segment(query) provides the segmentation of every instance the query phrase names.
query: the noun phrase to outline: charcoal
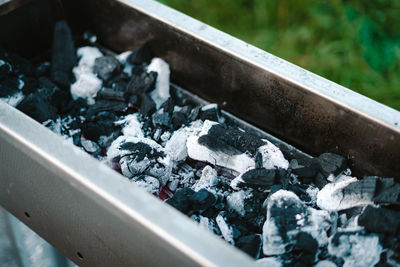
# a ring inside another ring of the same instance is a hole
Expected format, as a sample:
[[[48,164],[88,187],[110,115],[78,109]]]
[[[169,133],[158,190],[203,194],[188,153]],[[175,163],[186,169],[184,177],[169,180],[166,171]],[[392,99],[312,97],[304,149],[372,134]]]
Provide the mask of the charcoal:
[[[169,199],[165,202],[167,203],[184,213],[188,212],[190,208],[190,201],[191,197],[196,193],[191,189],[186,187],[184,188],[178,189],[171,199]]]
[[[298,168],[293,169],[293,173],[297,174],[300,178],[312,178],[317,175],[318,170],[318,166],[312,165],[310,166],[306,166]]]
[[[155,84],[157,77],[157,73],[155,72],[146,72],[145,68],[140,70],[141,71],[138,70],[136,74],[132,76],[132,77],[128,84],[126,89],[127,93],[131,95],[132,94],[140,95],[141,94],[146,93],[154,89]]]
[[[324,175],[319,172],[318,172],[314,178],[314,184],[320,189],[322,189],[327,183],[328,185],[328,182],[325,177]]]
[[[196,211],[201,211],[206,210],[216,203],[216,198],[214,194],[209,191],[205,189],[202,189],[190,196],[190,200],[192,204],[192,209]]]
[[[81,127],[82,133],[83,136],[87,139],[96,142],[99,140],[100,136],[108,136],[115,131],[115,127],[113,123],[110,121],[104,120],[101,120],[97,121],[91,121],[83,123]]]
[[[45,61],[37,66],[36,69],[35,73],[36,77],[49,76],[51,75],[51,63],[47,61]]]
[[[108,80],[114,75],[118,73],[121,69],[121,67],[119,61],[115,58],[113,56],[107,55],[108,56],[103,56],[95,59],[95,62],[93,68],[94,73],[95,73],[103,80]]]
[[[95,115],[101,112],[107,111],[108,112],[115,112],[122,111],[127,108],[127,107],[126,103],[118,101],[102,100],[98,100],[95,104],[90,106],[87,112],[87,117],[90,118]]]
[[[39,122],[43,122],[49,119],[53,119],[52,120],[56,119],[57,115],[57,111],[55,107],[51,105],[48,101],[46,101],[41,97],[37,94],[31,94],[27,96],[17,105],[17,109],[18,109]]]
[[[9,63],[5,61],[0,59],[0,83],[12,73],[12,67]]]
[[[174,110],[175,104],[174,106],[174,101],[171,96],[167,101],[165,101],[161,107],[164,111],[165,112],[171,115],[172,115],[172,114]]]
[[[10,76],[0,82],[0,97],[8,97],[18,92],[19,90],[19,86],[20,82],[18,78],[14,76]]]
[[[311,198],[307,192],[306,187],[301,185],[302,184],[290,184],[287,186],[287,190],[292,192],[296,194],[302,201],[306,202],[310,202],[311,200]]]
[[[173,130],[175,130],[179,129],[179,128],[187,123],[187,120],[185,114],[181,112],[174,112],[172,115],[172,122]]]
[[[259,169],[253,169],[248,171],[241,176],[241,177],[244,181],[246,185],[256,186],[257,187],[259,186],[269,188],[275,183],[276,172],[275,169],[269,169],[261,168]]]
[[[319,191],[317,198],[317,205],[322,209],[333,211],[336,210],[343,210],[355,207],[364,206],[371,204],[374,204],[372,200],[374,196],[376,188],[377,180],[374,178],[370,178],[366,177],[366,179],[358,180],[355,178],[349,178],[333,183],[327,184],[323,189]]]
[[[141,103],[141,98],[139,96],[135,95],[131,95],[128,100],[128,102],[130,106],[139,107]]]
[[[141,101],[140,108],[139,110],[141,114],[148,116],[155,112],[156,110],[156,106],[154,101],[146,94],[142,94],[141,97]]]
[[[123,91],[119,91],[114,89],[103,87],[97,94],[97,98],[107,100],[122,101],[123,103],[126,99],[125,98],[125,92]]]
[[[146,44],[143,45],[132,51],[132,52],[128,58],[127,60],[132,64],[137,65],[150,63],[151,59],[152,59],[152,55],[148,45]]]
[[[22,74],[28,76],[34,76],[35,70],[35,68],[33,64],[29,61],[15,54],[6,51],[0,47],[0,60],[1,60],[8,63],[12,68],[11,67],[12,74],[17,75]]]
[[[361,215],[359,216],[358,221],[359,225],[364,226],[367,231],[376,233],[389,234],[394,235],[400,231],[400,211],[397,211],[386,208],[367,206]]]
[[[331,153],[325,153],[320,155],[317,159],[317,161],[320,165],[320,169],[321,173],[325,175],[326,177],[330,174],[338,175],[341,172],[347,167],[347,163],[345,158],[342,156],[337,154]]]
[[[152,115],[152,119],[153,125],[158,126],[163,126],[169,128],[171,124],[171,116],[166,112],[162,112],[158,111]]]
[[[24,85],[23,86],[22,91],[24,95],[29,95],[27,94],[33,93],[38,89],[39,85],[39,83],[37,79],[32,77],[24,76],[23,75],[22,79],[21,79]]]
[[[194,191],[196,191],[196,192],[202,189],[215,187],[218,183],[217,171],[208,165],[203,168],[201,176],[199,180],[193,186]]]
[[[201,107],[199,106],[195,107],[191,110],[189,117],[188,115],[188,119],[191,121],[194,121],[198,119],[200,112]]]
[[[225,241],[226,241],[234,245],[234,239],[233,235],[234,235],[232,226],[228,224],[225,217],[226,217],[226,212],[223,211],[219,213],[216,218],[216,222],[221,232],[221,234]]]
[[[395,205],[400,206],[400,183],[397,183],[394,178],[385,178],[375,177],[377,180],[377,187],[375,195],[373,199],[375,203],[382,204],[391,204]],[[366,178],[365,176],[364,179]]]
[[[295,255],[294,257],[296,266],[312,266],[315,260],[315,256],[318,249],[318,242],[309,234],[304,232],[300,232],[296,237],[296,241],[295,245],[294,245],[291,253]]]
[[[74,46],[71,31],[66,21],[58,21],[55,26],[53,40],[52,56],[51,73],[52,80],[62,87],[68,90],[72,80],[72,69],[76,63],[76,58]]]
[[[218,122],[221,116],[220,111],[217,104],[210,104],[205,106],[200,109],[200,119],[204,121],[207,120],[215,121]]]
[[[101,150],[101,147],[100,149],[99,145],[92,141],[85,139],[81,139],[80,143],[82,147],[83,147],[85,151],[96,156],[100,154]]]

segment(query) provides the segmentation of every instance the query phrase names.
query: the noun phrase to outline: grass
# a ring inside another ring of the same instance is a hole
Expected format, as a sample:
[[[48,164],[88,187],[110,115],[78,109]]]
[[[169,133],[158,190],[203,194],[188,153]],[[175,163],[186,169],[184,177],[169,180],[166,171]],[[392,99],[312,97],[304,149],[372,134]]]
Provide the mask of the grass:
[[[329,1],[301,0],[294,1],[282,0],[158,0],[161,2],[271,53],[351,89],[394,108],[400,111],[400,26],[400,0],[387,1],[381,0],[370,1],[334,0]]]

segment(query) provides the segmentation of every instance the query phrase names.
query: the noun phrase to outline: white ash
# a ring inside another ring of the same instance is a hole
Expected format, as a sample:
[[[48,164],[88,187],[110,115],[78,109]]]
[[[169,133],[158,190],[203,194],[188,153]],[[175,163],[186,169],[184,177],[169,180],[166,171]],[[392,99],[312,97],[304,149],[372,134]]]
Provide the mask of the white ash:
[[[14,107],[16,107],[23,99],[24,98],[24,94],[20,91],[19,91],[8,97],[4,97],[0,98],[0,100]]]
[[[341,234],[337,240],[331,241],[328,247],[328,251],[330,254],[343,259],[344,263],[343,267],[354,267],[373,266],[379,262],[381,254],[383,250],[379,242],[379,236],[372,234],[366,236],[355,234]]]
[[[193,187],[193,190],[197,192],[198,191],[204,188],[204,189],[208,189],[212,188],[216,186],[218,182],[217,171],[208,165],[203,168],[201,177],[200,178]]]
[[[338,266],[334,263],[328,260],[325,260],[321,261],[314,265],[314,267],[336,267]]]
[[[269,169],[277,168],[288,169],[289,165],[289,163],[285,158],[280,149],[266,139],[262,139],[266,144],[258,148],[258,152],[262,157],[262,164],[264,168]]]
[[[242,190],[237,192],[233,192],[232,194],[227,197],[226,201],[229,208],[231,208],[237,212],[242,216],[245,216],[246,212],[245,207],[245,202],[247,199],[251,199],[253,196],[252,189],[247,189],[249,190]]]
[[[157,72],[157,78],[155,88],[150,94],[151,97],[156,104],[157,109],[159,109],[164,102],[167,101],[170,96],[169,87],[170,86],[169,82],[170,72],[169,65],[165,61],[160,58],[153,58],[150,64],[147,68],[147,71],[150,72],[152,71]]]
[[[173,178],[171,180],[172,175],[171,173],[170,182],[168,184],[168,188],[172,191],[176,191],[179,185],[180,184],[179,179]]]
[[[186,143],[189,136],[196,135],[201,131],[203,124],[201,120],[193,121],[188,127],[182,127],[174,132],[170,138],[165,145],[165,149],[166,153],[170,155],[171,159],[177,162],[182,161],[186,159],[188,155],[187,149],[187,145]]]
[[[218,108],[218,104],[214,103],[209,104],[205,105],[200,109],[203,111],[208,111],[206,110],[214,109]]]
[[[320,190],[318,189],[319,188],[311,185],[306,189],[306,191],[307,193],[311,199],[308,204],[312,205],[312,206],[316,205],[317,201],[318,194]]]
[[[283,266],[283,265],[279,259],[275,257],[267,257],[255,261],[255,265],[261,267],[279,267]]]
[[[121,120],[115,122],[114,124],[117,125],[123,125],[122,132],[124,136],[129,136],[133,137],[144,138],[144,134],[142,128],[142,124],[138,119],[138,115],[136,112],[135,114],[131,114],[126,116]]]
[[[135,177],[133,180],[136,185],[142,188],[148,192],[156,195],[159,193],[160,189],[160,184],[159,180],[154,177],[147,175],[142,175],[138,177]]]
[[[131,75],[134,67],[127,59],[132,53],[132,51],[126,51],[116,56],[117,60],[124,66],[123,68],[123,72],[128,75]]]
[[[85,139],[81,138],[81,144],[85,151],[89,152],[90,153],[99,153],[101,149],[98,144],[95,143],[95,142]]]
[[[233,232],[233,230],[231,226],[225,221],[224,217],[220,214],[218,214],[216,218],[216,222],[221,232],[222,236],[224,239],[224,240],[233,245],[234,245]]]
[[[163,145],[165,146],[167,141],[171,138],[171,133],[169,131],[165,131],[162,135],[161,133],[160,139]]]
[[[79,62],[77,66],[73,68],[73,72],[75,76],[76,81],[71,85],[71,94],[73,99],[82,98],[86,100],[88,104],[94,104],[94,98],[97,94],[97,92],[101,89],[102,85],[102,81],[93,73],[93,69],[94,63],[96,58],[103,56],[99,49],[92,47],[83,47],[78,49],[77,53],[80,58]]]
[[[317,197],[317,204],[319,208],[332,211],[338,211],[360,206],[364,206],[368,205],[373,204],[373,193],[360,191],[358,192],[346,192],[346,187],[354,183],[358,182],[357,178],[349,178],[346,176],[342,176],[338,182],[328,184],[319,191]]]

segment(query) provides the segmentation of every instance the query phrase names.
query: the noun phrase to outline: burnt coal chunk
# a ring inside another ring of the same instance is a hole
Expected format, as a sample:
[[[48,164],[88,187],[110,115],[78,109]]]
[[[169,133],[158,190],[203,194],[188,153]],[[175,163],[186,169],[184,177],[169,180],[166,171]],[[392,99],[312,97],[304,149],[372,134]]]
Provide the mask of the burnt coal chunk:
[[[215,107],[212,107],[205,109],[204,108],[200,109],[200,111],[199,118],[204,121],[205,120],[209,120],[218,122],[219,118],[221,117],[221,113],[219,108],[216,104]]]
[[[125,97],[125,92],[123,91],[117,90],[110,88],[103,87],[97,94],[96,98],[100,99],[109,100],[120,101],[124,102],[126,100]]]
[[[98,100],[100,101],[96,101],[96,103],[90,106],[87,112],[87,118],[91,121],[92,117],[101,112],[121,112],[127,109],[127,104],[123,102],[118,101],[102,100]]]
[[[33,93],[37,90],[39,86],[39,82],[36,78],[25,76],[23,76],[22,79],[21,79],[24,84],[22,90],[22,91],[24,95],[29,95],[27,94]]]
[[[121,66],[119,62],[115,57],[108,55],[107,56],[103,56],[95,59],[95,62],[93,67],[93,71],[103,80],[109,80],[112,76],[116,74],[121,70]]]
[[[197,192],[191,196],[190,200],[192,204],[192,209],[195,211],[201,211],[206,210],[212,206],[216,203],[217,199],[214,194],[209,191],[205,189],[202,189]]]
[[[152,115],[152,119],[153,125],[159,126],[163,126],[169,128],[171,125],[171,116],[166,112],[157,112]]]
[[[309,202],[311,201],[311,197],[309,195],[306,190],[307,190],[307,186],[305,185],[298,184],[294,185],[295,184],[290,184],[287,186],[287,190],[291,191],[297,195],[302,201]]]
[[[0,59],[0,83],[12,73],[12,67],[9,63],[5,61]]]
[[[375,203],[380,204],[391,204],[395,205],[400,206],[400,183],[397,183],[394,178],[384,178],[376,177],[377,181],[377,186],[374,198],[373,199]]]
[[[182,188],[177,190],[173,197],[166,200],[166,204],[167,203],[184,213],[188,213],[190,209],[191,204],[190,202],[190,198],[194,195],[195,191],[190,188],[185,187],[187,188]]]
[[[134,74],[133,74],[131,79],[127,85],[127,86],[126,90],[129,95],[134,94],[140,95],[141,94],[146,93],[154,89],[155,84],[157,77],[157,73],[155,72],[147,72],[146,69],[138,67],[139,68],[135,68]]]
[[[319,169],[319,165],[315,163],[308,166],[307,166],[296,168],[293,169],[293,173],[297,174],[300,178],[312,178],[317,175]]]
[[[149,145],[142,142],[135,143],[131,142],[125,142],[121,144],[120,149],[127,150],[131,151],[131,152],[135,153],[136,159],[138,162],[143,160],[146,156],[156,158],[165,156],[164,153],[158,151],[149,146]]]
[[[149,116],[150,115],[156,111],[156,105],[152,98],[146,94],[142,94],[141,97],[141,102],[139,112],[145,116]]]
[[[150,62],[152,58],[152,54],[148,45],[149,44],[145,44],[132,51],[127,60],[132,64],[137,65],[150,63]]]
[[[27,96],[15,107],[27,115],[39,122],[43,122],[49,119],[56,119],[57,115],[57,111],[56,108],[43,98],[41,97],[37,94],[31,94]]]
[[[0,60],[2,60],[9,63],[10,66],[11,64],[12,70],[12,74],[16,75],[23,74],[27,76],[34,76],[35,72],[35,68],[33,64],[29,61],[15,54],[8,52],[0,47]]]
[[[184,113],[180,112],[173,112],[172,117],[172,124],[173,130],[175,130],[179,129],[182,125],[186,125],[187,121],[187,119]]]
[[[327,183],[328,185],[328,182],[324,175],[319,172],[318,172],[314,178],[314,180],[313,181],[316,186],[320,189],[322,189]]]
[[[399,232],[400,228],[400,211],[397,211],[386,208],[368,206],[359,217],[358,221],[359,225],[364,226],[367,231],[377,233],[387,234],[394,235]]]
[[[116,129],[116,128],[112,122],[104,120],[104,121],[100,120],[98,121],[91,121],[83,123],[81,127],[82,135],[87,139],[92,141],[97,142],[100,136],[108,136],[112,134]]]
[[[269,188],[275,183],[276,171],[275,169],[270,169],[261,168],[257,169],[253,169],[246,172],[242,175],[242,179],[244,180],[247,185],[252,185],[258,187],[258,186],[265,187]]]
[[[71,31],[66,21],[58,21],[55,26],[53,40],[52,58],[51,71],[51,76],[52,80],[65,89],[69,89],[72,79],[72,69],[76,63],[76,58],[74,46]]]
[[[315,256],[318,249],[318,243],[310,234],[303,232],[301,232],[297,234],[296,238],[296,242],[292,249],[291,253],[294,257],[294,262],[295,266],[312,266],[315,260]]]
[[[326,178],[330,174],[338,175],[341,172],[347,167],[347,163],[346,159],[342,156],[337,154],[331,153],[324,153],[314,160],[319,163],[320,167],[320,172],[326,176]]]
[[[190,121],[194,121],[198,119],[200,112],[201,107],[199,106],[197,106],[193,108],[190,113],[188,117],[188,118]]]
[[[51,63],[47,61],[43,62],[38,65],[37,66],[35,72],[36,77],[49,76],[51,76]]]
[[[18,87],[19,85],[19,80],[18,78],[14,76],[12,76],[8,77],[0,82],[0,97],[7,97],[12,95],[19,91]]]

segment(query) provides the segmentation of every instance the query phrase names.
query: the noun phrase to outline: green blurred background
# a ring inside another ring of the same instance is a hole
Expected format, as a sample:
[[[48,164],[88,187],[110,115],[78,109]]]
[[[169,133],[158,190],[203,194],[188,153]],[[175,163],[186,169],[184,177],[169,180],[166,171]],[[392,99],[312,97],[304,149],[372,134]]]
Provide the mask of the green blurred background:
[[[163,3],[245,41],[322,76],[394,108],[400,111],[400,0],[387,1],[381,0],[370,1],[332,0],[328,1],[306,0],[291,1],[287,0],[158,0]]]

